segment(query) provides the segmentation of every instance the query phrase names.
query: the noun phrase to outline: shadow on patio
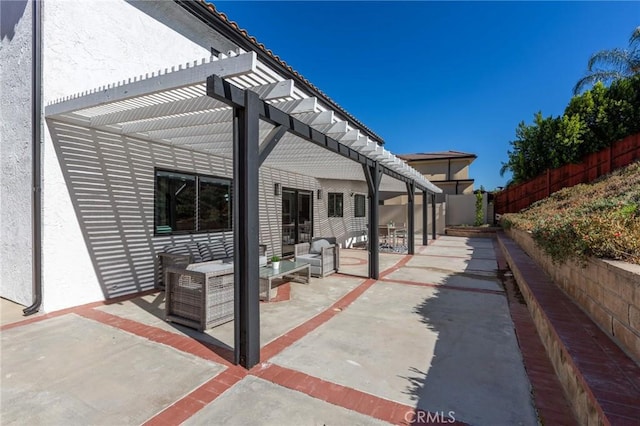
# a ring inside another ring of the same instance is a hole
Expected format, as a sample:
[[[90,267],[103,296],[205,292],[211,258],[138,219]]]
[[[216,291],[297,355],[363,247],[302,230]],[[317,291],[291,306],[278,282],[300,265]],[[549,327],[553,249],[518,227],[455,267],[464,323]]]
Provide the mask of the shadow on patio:
[[[389,279],[405,280],[407,284],[411,281],[410,274],[421,279],[414,284],[427,283],[436,284],[433,292],[414,306],[413,311],[427,328],[433,345],[433,354],[426,368],[410,367],[410,374],[404,377],[408,383],[405,392],[414,401],[417,409],[440,415],[442,419],[452,418],[472,424],[512,425],[517,424],[538,424],[530,393],[530,386],[524,367],[505,296],[496,276],[493,249],[484,242],[469,240],[463,247],[449,247],[450,251],[425,250],[422,256],[415,256],[407,265],[405,270],[391,275]],[[445,249],[447,240],[438,240],[438,246]],[[437,265],[429,265],[429,261],[438,258]]]

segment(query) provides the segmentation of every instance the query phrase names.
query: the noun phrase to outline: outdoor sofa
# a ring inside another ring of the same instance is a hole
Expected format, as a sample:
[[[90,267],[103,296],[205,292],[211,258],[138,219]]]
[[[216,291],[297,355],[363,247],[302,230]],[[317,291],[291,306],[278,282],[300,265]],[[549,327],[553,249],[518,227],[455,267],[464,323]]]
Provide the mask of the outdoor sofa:
[[[156,266],[156,287],[160,288],[164,288],[164,271],[169,267],[178,267],[185,268],[189,265],[199,263],[208,262],[229,263],[233,262],[234,250],[233,241],[222,238],[216,238],[207,242],[194,242],[178,243],[165,246],[162,252],[158,254]],[[266,251],[267,245],[260,245],[260,266],[264,266],[267,264]]]
[[[339,246],[336,241],[336,237],[328,237],[324,238],[314,238],[311,243],[301,243],[294,246],[295,261],[307,263],[310,265],[310,272],[313,277],[324,277],[337,271],[339,267]]]

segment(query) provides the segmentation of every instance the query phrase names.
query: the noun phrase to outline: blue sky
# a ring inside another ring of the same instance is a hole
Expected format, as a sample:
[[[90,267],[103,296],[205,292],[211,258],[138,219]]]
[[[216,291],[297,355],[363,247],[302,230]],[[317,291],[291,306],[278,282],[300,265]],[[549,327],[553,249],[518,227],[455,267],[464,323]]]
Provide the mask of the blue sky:
[[[499,171],[520,120],[531,124],[534,113],[541,110],[545,116],[561,114],[571,97],[574,84],[584,74],[589,56],[595,51],[617,47],[625,48],[632,30],[640,24],[640,2],[368,2],[214,1],[216,7],[343,107],[384,139],[386,148],[397,154],[452,150],[475,153],[478,157],[469,170],[477,189],[482,185],[488,190],[505,185],[510,176],[501,177]]]

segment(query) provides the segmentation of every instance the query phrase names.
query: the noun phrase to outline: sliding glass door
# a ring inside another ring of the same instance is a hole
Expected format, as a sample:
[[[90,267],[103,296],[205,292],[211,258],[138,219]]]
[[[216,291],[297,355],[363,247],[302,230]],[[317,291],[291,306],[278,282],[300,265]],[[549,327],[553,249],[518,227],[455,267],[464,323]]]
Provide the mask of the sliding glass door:
[[[311,241],[313,230],[313,199],[311,191],[307,191],[288,188],[283,188],[282,193],[282,248],[283,256],[294,255],[294,244]]]

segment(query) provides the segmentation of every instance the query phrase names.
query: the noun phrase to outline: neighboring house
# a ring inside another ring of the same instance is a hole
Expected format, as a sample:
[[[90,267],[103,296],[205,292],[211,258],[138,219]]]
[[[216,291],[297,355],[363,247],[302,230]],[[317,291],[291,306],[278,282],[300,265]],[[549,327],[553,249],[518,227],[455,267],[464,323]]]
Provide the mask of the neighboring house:
[[[445,151],[443,152],[421,153],[397,155],[399,159],[405,160],[407,164],[419,171],[423,176],[442,190],[444,194],[451,195],[468,194],[473,193],[474,179],[469,178],[469,165],[478,157],[474,154],[467,153],[456,151]]]
[[[442,234],[445,229],[445,225],[469,223],[473,223],[475,215],[473,209],[469,210],[468,205],[473,205],[475,199],[467,197],[473,194],[474,179],[469,178],[469,166],[478,157],[474,154],[455,151],[446,151],[442,152],[405,154],[397,156],[419,172],[428,180],[443,191],[435,197],[437,205],[436,219],[437,225],[436,232]],[[389,194],[385,198],[383,206],[381,206],[380,225],[384,225],[390,222],[397,223],[406,223],[408,212],[408,195],[399,195]],[[418,217],[422,215],[421,208],[422,203],[421,196],[417,195],[415,202],[416,208],[415,213]]]
[[[267,245],[269,254],[289,254],[293,243],[319,236],[334,236],[346,246],[372,231],[379,191],[406,192],[408,188],[432,197],[441,190],[385,149],[379,137],[205,1],[134,1],[114,0],[91,2],[61,0],[2,2],[2,77],[0,135],[2,142],[0,225],[0,296],[46,312],[154,289],[156,256],[168,243],[195,242],[222,236],[230,240],[240,231]],[[265,141],[260,147],[260,163],[239,141]],[[253,256],[251,248],[240,245],[239,249]],[[235,271],[245,281],[247,271]]]

